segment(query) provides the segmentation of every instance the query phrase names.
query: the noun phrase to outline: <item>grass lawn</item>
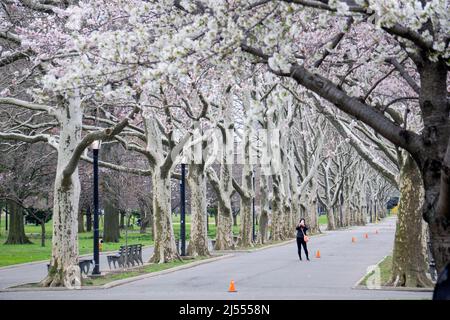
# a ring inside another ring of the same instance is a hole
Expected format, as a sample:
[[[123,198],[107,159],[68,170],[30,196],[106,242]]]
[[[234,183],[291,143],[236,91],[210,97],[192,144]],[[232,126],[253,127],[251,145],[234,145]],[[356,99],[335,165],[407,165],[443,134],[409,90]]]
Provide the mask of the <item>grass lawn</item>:
[[[46,246],[41,248],[40,241],[40,234],[29,234],[30,240],[34,243],[25,245],[5,245],[6,238],[3,234],[0,238],[0,267],[16,264],[44,260],[49,260],[51,256],[51,239],[46,239]],[[79,249],[80,255],[92,253],[93,249],[93,237],[92,233],[81,233],[79,236]],[[140,243],[147,245],[153,244],[149,234],[140,234],[139,231],[130,231],[128,234],[128,244]],[[125,243],[125,233],[121,231],[122,237],[119,243],[103,243],[103,251],[109,251],[118,250],[121,245]],[[49,237],[51,233],[47,233],[47,237]]]
[[[132,270],[125,272],[115,273],[111,273],[101,277],[93,278],[83,279],[83,286],[100,286],[113,281],[124,279],[141,275],[160,271],[176,267],[197,261],[203,260],[208,257],[196,257],[196,258],[181,260],[177,260],[172,262],[161,264],[151,264],[138,269]]]
[[[52,221],[47,222],[46,227],[46,232],[47,238],[45,247],[41,247],[40,242],[40,237],[41,227],[29,224],[25,225],[25,231],[29,238],[34,243],[26,245],[4,245],[7,238],[7,231],[5,231],[5,217],[3,214],[0,221],[0,267],[16,264],[44,260],[49,260],[51,256],[51,245]],[[128,233],[128,244],[142,243],[144,245],[153,245],[153,240],[150,233],[140,234],[138,226],[134,226]],[[93,249],[93,236],[92,232],[79,233],[79,249],[80,255],[92,253]],[[119,243],[103,243],[103,251],[111,251],[118,250],[120,246],[125,243],[125,231],[121,230],[121,238]],[[173,225],[176,240],[180,238],[180,229],[179,216],[173,216]],[[210,218],[208,234],[209,238],[215,238],[216,232],[216,227],[214,223],[214,218]],[[188,239],[190,235],[190,216],[188,215],[186,221],[186,238]],[[234,226],[233,231],[235,235],[239,235],[239,226]],[[102,233],[102,228],[100,228],[100,236]]]
[[[328,223],[327,215],[323,214],[325,215],[320,215],[318,221],[320,226],[321,225],[327,225]]]
[[[380,285],[382,286],[384,285],[390,280],[392,268],[392,256],[387,256],[377,265],[380,269]],[[364,278],[359,284],[365,286],[367,286],[367,282],[370,276],[374,274],[375,271],[371,271],[373,272],[367,274]]]

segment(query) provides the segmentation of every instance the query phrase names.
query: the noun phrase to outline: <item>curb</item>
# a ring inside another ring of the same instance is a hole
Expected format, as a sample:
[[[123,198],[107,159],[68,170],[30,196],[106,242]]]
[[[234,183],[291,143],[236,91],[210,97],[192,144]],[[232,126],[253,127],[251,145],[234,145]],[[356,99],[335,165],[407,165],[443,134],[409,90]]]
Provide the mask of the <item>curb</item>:
[[[10,265],[6,266],[0,267],[0,271],[13,268],[19,267],[23,267],[25,266],[38,264],[47,262],[48,263],[51,258],[49,259],[36,261],[23,263]],[[114,250],[112,251],[105,251],[100,255],[115,253],[119,250]],[[92,256],[92,253],[88,254],[79,255],[80,259],[82,257]],[[144,246],[141,248],[146,249],[154,246],[152,245],[146,245],[148,246]]]
[[[398,287],[384,286],[380,286],[376,288],[368,288],[367,286],[359,284],[363,281],[362,280],[369,274],[365,273],[351,288],[351,289],[360,290],[368,290],[389,291],[399,291],[420,292],[433,292],[435,288],[407,287]],[[387,255],[377,262],[376,266],[377,266],[389,256]]]
[[[73,289],[69,289],[62,287],[46,288],[42,287],[24,288],[11,288],[1,289],[0,292],[13,292],[36,291],[57,291],[80,290],[90,290],[107,289],[129,283],[147,278],[153,277],[177,271],[194,267],[198,265],[209,263],[220,260],[229,258],[235,255],[229,254],[227,255],[221,255],[217,257],[213,257],[190,263],[181,266],[175,267],[160,271],[141,275],[124,279],[109,282],[109,283],[99,286],[86,286],[79,288]],[[25,283],[18,285],[23,285],[27,283]]]
[[[143,279],[157,276],[178,271],[181,270],[190,268],[194,267],[198,265],[209,263],[228,258],[235,256],[232,254],[227,255],[221,255],[217,257],[210,258],[190,263],[180,266],[160,271],[142,275],[125,279],[114,281],[98,287],[98,288],[107,289],[121,285],[136,281]]]
[[[399,291],[418,292],[432,292],[435,290],[432,288],[423,288],[417,287],[419,288],[409,287],[397,287],[381,286],[378,288],[369,289],[368,287],[360,285],[352,287],[352,289],[359,290],[367,290],[386,291]]]
[[[363,280],[368,274],[367,271],[352,287],[352,289],[356,289],[358,287],[364,287],[368,289],[369,290],[372,290],[367,288],[367,286],[361,285],[360,284]],[[375,266],[378,267],[379,264],[386,259],[388,255],[385,255],[384,257],[377,262]]]

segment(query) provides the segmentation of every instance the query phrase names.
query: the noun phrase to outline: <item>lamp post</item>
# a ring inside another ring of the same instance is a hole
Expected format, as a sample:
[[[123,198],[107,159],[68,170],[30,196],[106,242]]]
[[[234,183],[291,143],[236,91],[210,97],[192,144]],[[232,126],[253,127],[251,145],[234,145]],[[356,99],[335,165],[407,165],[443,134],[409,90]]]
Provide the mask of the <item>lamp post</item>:
[[[101,275],[100,269],[99,252],[99,202],[98,179],[98,157],[101,141],[96,140],[92,143],[93,157],[93,168],[94,184],[93,188],[94,192],[93,196],[94,204],[93,230],[94,234],[93,235],[94,240],[93,246],[94,268],[92,272],[93,275]]]
[[[182,163],[181,166],[181,172],[180,193],[180,197],[181,203],[180,207],[181,211],[180,216],[180,228],[181,252],[181,256],[185,256],[186,253],[185,248],[186,250],[185,234],[186,236],[185,221],[185,172],[185,168],[186,164]]]

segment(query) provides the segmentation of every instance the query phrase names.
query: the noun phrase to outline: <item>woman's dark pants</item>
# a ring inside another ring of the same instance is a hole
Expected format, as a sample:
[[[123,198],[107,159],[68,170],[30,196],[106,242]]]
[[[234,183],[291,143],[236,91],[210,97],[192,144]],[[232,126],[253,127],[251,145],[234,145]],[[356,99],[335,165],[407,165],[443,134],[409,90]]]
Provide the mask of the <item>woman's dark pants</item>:
[[[300,259],[302,259],[301,254],[301,248],[302,246],[306,255],[307,259],[309,258],[308,253],[307,245],[303,237],[297,237],[297,241],[298,253]]]

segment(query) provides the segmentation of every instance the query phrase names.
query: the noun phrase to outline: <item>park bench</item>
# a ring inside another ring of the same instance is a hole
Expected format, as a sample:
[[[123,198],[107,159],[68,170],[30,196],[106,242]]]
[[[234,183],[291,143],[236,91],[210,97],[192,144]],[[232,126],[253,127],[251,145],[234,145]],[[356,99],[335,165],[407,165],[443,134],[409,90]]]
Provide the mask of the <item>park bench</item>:
[[[94,264],[93,261],[94,260],[88,259],[81,259],[83,260],[79,260],[79,264],[80,270],[86,274],[86,275],[88,274],[90,270],[90,266]]]
[[[112,263],[115,269],[117,263],[119,267],[130,266],[135,266],[135,264],[143,264],[142,251],[142,244],[134,244],[136,245],[121,246],[119,250],[116,254],[107,256],[107,259],[110,270]]]
[[[93,265],[93,260],[89,259],[80,259],[79,261],[79,265],[81,272],[87,275],[88,274],[90,270],[90,266]],[[48,262],[47,267],[48,270],[50,268],[50,264]]]

